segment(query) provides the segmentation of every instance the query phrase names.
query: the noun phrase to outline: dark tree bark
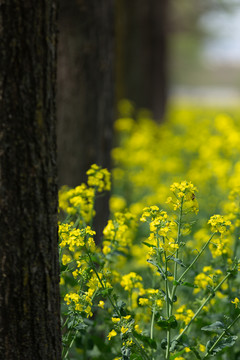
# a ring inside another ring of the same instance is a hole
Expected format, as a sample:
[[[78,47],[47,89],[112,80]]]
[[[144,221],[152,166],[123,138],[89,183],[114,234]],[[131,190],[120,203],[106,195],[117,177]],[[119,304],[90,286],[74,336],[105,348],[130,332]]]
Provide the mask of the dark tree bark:
[[[125,98],[133,100],[137,108],[146,108],[150,110],[156,120],[160,120],[164,113],[167,96],[167,15],[168,15],[167,0],[130,0],[116,0],[116,41],[117,45],[116,50],[116,92],[118,100]]]
[[[59,302],[59,272],[57,234],[57,196],[56,163],[55,109],[56,61],[56,23],[57,1],[51,0],[32,1],[28,0],[2,0],[0,8],[1,22],[1,46],[0,50],[1,72],[0,92],[1,112],[0,132],[1,136],[0,167],[0,332],[0,358],[6,360],[61,359],[60,307]]]
[[[110,171],[111,165],[110,153],[112,145],[114,94],[113,74],[114,70],[113,57],[113,32],[114,28],[113,17],[113,0],[71,0],[67,2],[62,0],[60,6],[59,27],[60,25],[58,64],[58,123],[57,127],[58,141],[58,158],[59,180],[60,185],[75,187],[86,180],[86,172],[94,162]],[[109,196],[107,195],[97,202],[97,218],[95,222],[95,228],[99,238],[106,223],[109,214],[108,205]]]
[[[58,67],[58,147],[59,181],[61,185],[66,184],[70,186],[77,186],[86,178],[85,173],[92,163],[96,163],[104,167],[110,168],[110,154],[112,139],[114,92],[113,77],[113,0],[106,1],[102,0],[71,0],[67,2],[62,0],[60,8],[59,24],[60,24]]]

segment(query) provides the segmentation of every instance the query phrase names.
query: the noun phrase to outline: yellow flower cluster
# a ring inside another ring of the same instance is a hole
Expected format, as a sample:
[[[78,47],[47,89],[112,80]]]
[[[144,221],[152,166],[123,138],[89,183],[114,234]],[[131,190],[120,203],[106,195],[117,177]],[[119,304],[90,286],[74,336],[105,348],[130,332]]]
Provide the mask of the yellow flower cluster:
[[[103,239],[103,255],[107,255],[115,252],[127,254],[132,244],[133,233],[136,226],[136,220],[134,216],[129,212],[121,213],[117,211],[114,215],[113,220],[109,220],[106,226],[103,231],[104,238]]]
[[[228,220],[223,217],[225,216],[217,215],[213,215],[208,222],[211,226],[211,230],[214,232],[218,232],[221,234],[225,233],[229,228],[231,226],[231,222]]]
[[[112,321],[114,325],[114,329],[109,332],[108,336],[107,336],[110,341],[112,337],[117,335],[117,333],[120,333],[123,340],[122,345],[125,346],[130,347],[133,345],[132,334],[133,329],[139,333],[140,335],[141,331],[137,325],[133,325],[135,324],[134,318],[133,320],[130,314],[125,316],[121,316],[121,318],[117,317],[112,317]]]
[[[165,222],[167,219],[167,214],[165,211],[159,210],[159,207],[155,205],[154,206],[146,207],[143,209],[143,213],[140,219],[140,221],[144,222],[149,221],[151,222],[156,220],[160,226],[161,222]]]
[[[163,296],[159,289],[147,288],[149,289],[142,289],[140,290],[139,304],[142,306],[148,306],[153,309],[156,310],[160,311],[163,308],[164,304]]]
[[[97,189],[98,192],[103,192],[104,190],[109,191],[111,188],[111,179],[109,171],[107,169],[103,169],[97,165],[95,164],[93,164],[86,174],[88,175],[88,185]]]
[[[74,293],[66,294],[64,298],[64,301],[68,304],[66,305],[71,305],[72,308],[76,311],[82,312],[84,311],[87,317],[87,318],[92,316],[93,314],[91,310],[92,302],[92,297],[93,293],[89,288],[89,291],[87,292],[83,292],[80,296],[78,293]]]
[[[176,314],[175,313],[176,320],[183,321],[185,324],[186,326],[190,321],[193,316],[194,316],[194,312],[190,309],[187,309],[187,305],[183,304],[185,305],[183,305],[177,309]]]
[[[235,186],[231,191],[228,198],[229,198],[229,201],[227,201],[223,204],[223,208],[226,214],[228,214],[228,219],[232,221],[232,228],[235,229],[240,227],[240,186]]]
[[[73,252],[75,251],[75,247],[81,247],[85,245],[84,241],[84,237],[83,237],[80,229],[77,229],[72,227],[67,224],[59,224],[59,237],[61,241],[60,243],[60,247],[63,248],[67,246],[68,246],[69,250]]]
[[[102,288],[102,284],[103,284],[105,289],[111,288],[112,287],[110,282],[107,280],[107,276],[101,273],[99,273],[97,277],[96,273],[92,270],[90,270],[91,277],[90,278],[86,285],[87,285],[92,292],[94,292],[97,290]]]
[[[94,211],[93,207],[95,194],[94,188],[89,188],[84,184],[83,184],[73,189],[70,189],[66,187],[61,188],[59,192],[59,209],[65,212],[69,215],[76,216],[80,216],[81,220],[85,223],[89,223],[91,219],[94,215]]]
[[[130,292],[134,289],[141,289],[143,288],[142,281],[143,280],[142,277],[134,272],[131,272],[127,274],[122,276],[122,280],[120,283],[123,288],[127,291]]]
[[[93,239],[93,236],[97,233],[88,226],[80,230],[79,228],[75,228],[70,225],[66,224],[59,224],[59,237],[61,241],[59,245],[62,249],[68,247],[69,251],[74,252],[75,252],[75,249],[80,247],[87,246],[87,248],[92,252],[96,251],[95,250],[95,243]],[[65,258],[64,256],[64,261],[66,261]]]
[[[160,249],[167,253],[167,255],[173,254],[179,247],[179,246],[171,235],[176,227],[175,222],[169,220],[166,211],[160,210],[158,206],[151,206],[143,209],[143,213],[140,219],[140,221],[144,222],[148,222],[150,227],[150,235],[148,239],[150,243],[156,247],[151,249],[148,255],[152,256],[156,255],[156,249]]]
[[[173,205],[173,209],[176,210],[181,208],[182,206],[182,211],[187,212],[192,212],[196,214],[199,212],[198,203],[196,199],[196,193],[198,190],[191,182],[183,181],[180,183],[176,183],[178,182],[173,183],[170,187],[170,189],[173,193],[175,195],[175,199],[171,198],[173,197],[168,197],[166,203],[171,204]]]
[[[73,189],[71,189],[66,186],[62,187],[59,192],[59,209],[66,213],[70,216],[77,217],[80,225],[89,224],[94,216],[95,215],[94,204],[96,192],[101,192],[105,190],[110,190],[111,187],[110,174],[107,169],[103,169],[95,164],[87,171],[88,179],[88,187],[85,183],[78,186]]]
[[[219,269],[214,270],[212,267],[213,266],[204,266],[202,272],[195,276],[194,283],[194,284],[198,287],[194,289],[194,292],[195,294],[201,291],[202,290],[206,290],[207,288],[207,286],[209,286],[213,287],[216,282],[217,279],[222,275],[222,271]]]
[[[218,238],[214,238],[211,243],[209,247],[212,254],[213,258],[215,258],[222,255],[230,255],[231,253],[230,244],[231,246],[231,241],[229,237],[229,230],[231,225],[231,221],[226,217],[219,215],[213,215],[208,222],[211,226],[211,230],[215,233],[220,233],[220,237]]]

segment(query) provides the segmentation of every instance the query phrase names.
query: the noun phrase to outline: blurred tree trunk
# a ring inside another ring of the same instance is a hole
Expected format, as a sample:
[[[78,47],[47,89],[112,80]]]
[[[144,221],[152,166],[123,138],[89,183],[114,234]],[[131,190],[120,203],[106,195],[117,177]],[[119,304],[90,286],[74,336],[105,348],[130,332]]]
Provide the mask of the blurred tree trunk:
[[[61,185],[78,186],[85,178],[85,173],[92,163],[96,163],[104,167],[110,167],[110,155],[112,136],[114,91],[113,84],[113,5],[112,1],[86,0],[71,0],[67,2],[62,0],[60,4],[60,15],[59,23],[60,31],[59,40],[58,85],[58,120],[59,180]]]
[[[57,196],[55,118],[56,52],[56,22],[57,0],[44,0],[37,2],[16,0],[12,1],[1,1],[0,13],[1,19],[1,45],[0,49],[1,65],[1,80],[0,84],[1,102],[1,121],[0,128],[1,138],[0,161],[0,229],[1,233],[0,252],[0,356],[3,360],[61,359],[61,341],[59,291],[59,273],[57,227]]]
[[[167,0],[116,0],[116,51],[116,90],[117,100],[124,98],[134,101],[137,108],[146,108],[152,111],[153,115],[156,120],[161,120],[164,113],[167,96],[167,17],[168,13]]]
[[[110,153],[112,145],[113,112],[114,100],[113,67],[113,32],[114,28],[113,19],[113,0],[73,0],[67,1],[61,0],[59,21],[60,33],[59,37],[58,76],[58,123],[57,127],[58,141],[58,155],[59,181],[60,185],[76,186],[86,180],[86,172],[94,162],[110,170],[111,166]],[[108,204],[109,196],[105,196],[97,204],[97,219],[95,225],[96,230],[100,235],[108,217]]]

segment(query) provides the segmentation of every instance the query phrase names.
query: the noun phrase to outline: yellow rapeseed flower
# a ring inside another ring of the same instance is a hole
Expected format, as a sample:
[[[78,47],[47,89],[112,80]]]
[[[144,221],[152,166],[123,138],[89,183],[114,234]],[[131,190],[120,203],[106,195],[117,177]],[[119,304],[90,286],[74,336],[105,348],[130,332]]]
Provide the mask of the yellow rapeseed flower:
[[[205,352],[206,348],[207,347],[202,344],[199,344],[199,349],[201,352]]]
[[[121,319],[116,317],[112,317],[112,321],[113,323],[117,323],[120,322]]]
[[[104,305],[105,305],[104,301],[100,300],[102,301],[99,301],[98,306],[99,307],[103,309],[104,309]]]
[[[235,304],[235,308],[238,308],[238,305],[240,301],[238,298],[236,298],[232,301],[230,302],[234,304]]]
[[[118,333],[114,330],[110,331],[108,335],[107,334],[108,340],[111,340],[111,338],[116,336],[117,334]]]
[[[123,334],[127,332],[128,330],[128,328],[123,326],[121,328],[121,333]]]

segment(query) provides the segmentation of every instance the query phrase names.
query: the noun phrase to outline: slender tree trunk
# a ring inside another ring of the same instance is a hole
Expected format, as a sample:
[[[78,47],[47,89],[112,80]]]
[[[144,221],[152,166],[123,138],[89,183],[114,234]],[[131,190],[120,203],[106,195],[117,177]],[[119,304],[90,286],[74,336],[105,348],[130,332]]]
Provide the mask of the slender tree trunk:
[[[58,141],[58,158],[59,180],[60,185],[75,187],[86,180],[86,172],[94,162],[111,170],[111,159],[110,155],[112,144],[112,139],[114,114],[113,52],[113,0],[74,0],[66,1],[62,0],[60,4],[60,17],[59,21],[60,27],[58,63],[58,123],[57,127]],[[108,205],[109,196],[107,195],[97,201],[97,215],[95,226],[99,239],[103,228],[106,224],[109,212]]]
[[[116,87],[117,100],[125,98],[133,101],[137,108],[147,108],[152,112],[155,119],[159,121],[164,114],[167,96],[167,28],[168,0],[130,0],[115,0],[116,6]]]
[[[0,327],[0,358],[6,360],[61,359],[61,346],[59,292],[59,274],[57,232],[57,196],[56,163],[55,113],[56,57],[56,23],[57,1],[51,0],[32,1],[28,0],[2,0],[0,4],[1,26],[1,46],[0,50],[1,72],[0,92],[1,112],[0,132],[1,136],[0,163]]]

